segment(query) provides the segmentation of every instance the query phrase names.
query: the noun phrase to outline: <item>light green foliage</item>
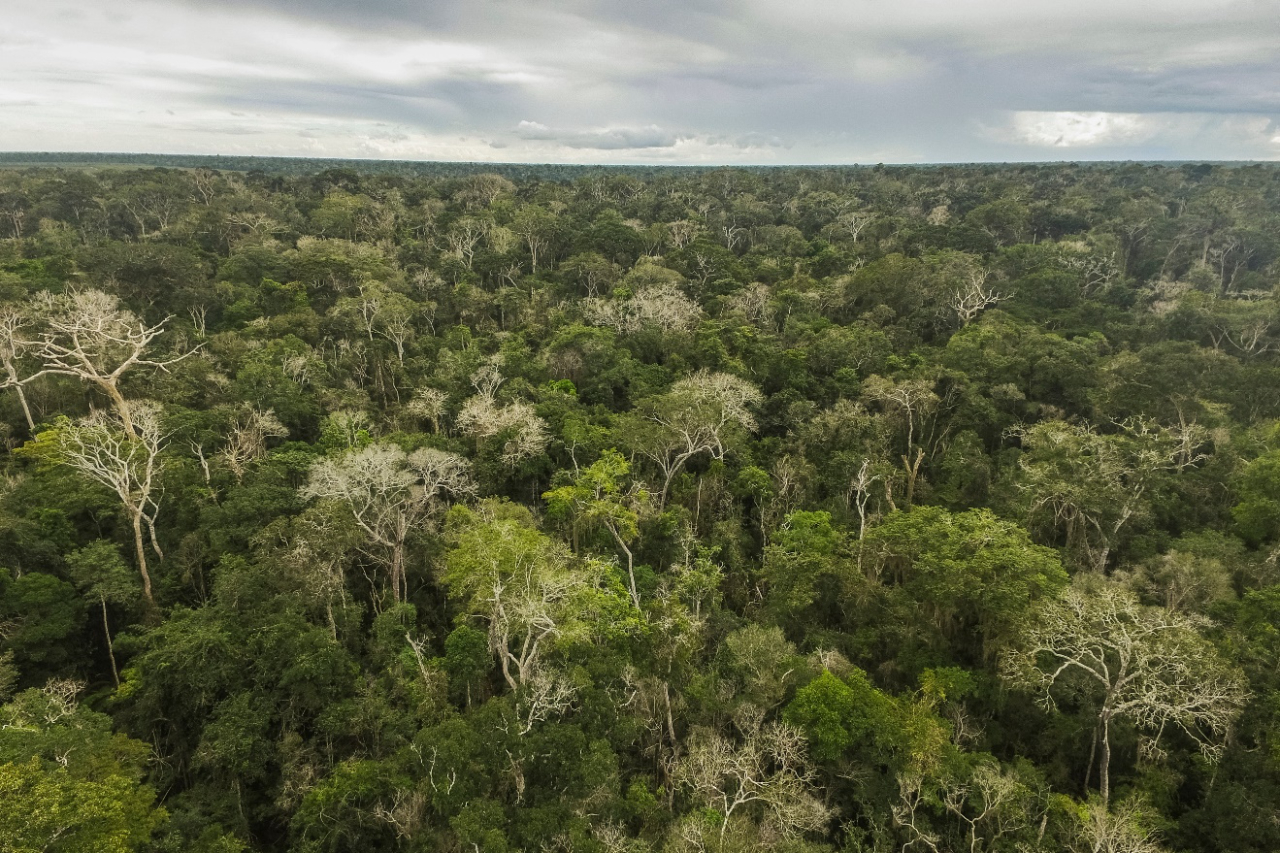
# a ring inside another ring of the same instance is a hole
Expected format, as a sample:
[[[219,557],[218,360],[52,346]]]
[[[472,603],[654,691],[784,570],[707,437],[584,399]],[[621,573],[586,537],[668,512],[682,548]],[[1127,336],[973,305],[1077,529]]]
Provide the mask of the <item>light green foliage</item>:
[[[76,780],[64,769],[45,771],[35,759],[25,764],[0,764],[0,836],[5,838],[4,849],[12,853],[128,853],[143,849],[164,814],[150,808],[155,794],[138,788],[132,780],[119,775],[91,781]]]
[[[125,853],[142,850],[165,818],[165,811],[155,807],[156,791],[140,783],[148,752],[146,745],[110,732],[110,718],[77,706],[75,696],[80,686],[69,682],[52,682],[43,690],[26,690],[0,709],[0,840],[0,848],[17,853]]]
[[[783,617],[803,610],[812,604],[824,576],[838,577],[841,570],[838,552],[843,543],[841,534],[832,526],[830,513],[824,512],[797,511],[787,515],[764,553],[763,571],[770,588],[770,603]]]
[[[99,540],[68,555],[67,560],[68,569],[75,582],[91,598],[100,600],[110,604],[128,604],[138,601],[140,594],[137,573],[128,566],[114,543]]]
[[[632,617],[624,616],[625,594],[610,567],[597,560],[572,557],[564,546],[537,531],[527,511],[513,505],[490,502],[473,511],[456,506],[449,515],[448,530],[452,547],[446,556],[444,580],[464,614],[480,618],[487,627],[491,649],[497,654],[504,678],[513,689],[534,675],[555,647],[587,644],[611,635],[620,637],[637,629]]]

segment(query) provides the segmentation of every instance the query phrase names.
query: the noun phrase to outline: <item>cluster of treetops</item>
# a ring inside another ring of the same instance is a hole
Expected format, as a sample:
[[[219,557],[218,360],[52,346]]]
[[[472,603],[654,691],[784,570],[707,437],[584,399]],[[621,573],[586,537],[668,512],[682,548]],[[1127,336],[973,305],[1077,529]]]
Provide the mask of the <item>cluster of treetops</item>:
[[[1043,166],[594,172],[514,180],[486,171],[420,177],[336,169],[301,175],[192,169],[11,169],[0,173],[0,844],[3,853],[369,853],[689,853],[1278,851],[1280,834],[1280,169],[1269,166]]]

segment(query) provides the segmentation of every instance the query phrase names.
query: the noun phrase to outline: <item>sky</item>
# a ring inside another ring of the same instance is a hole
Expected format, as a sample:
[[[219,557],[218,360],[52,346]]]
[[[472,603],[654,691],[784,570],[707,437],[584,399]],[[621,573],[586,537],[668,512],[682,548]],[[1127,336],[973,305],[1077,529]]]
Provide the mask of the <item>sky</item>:
[[[110,0],[5,0],[0,22],[0,150],[222,154],[512,162],[671,164],[798,164],[1082,160],[1280,160],[1280,0],[614,0]]]

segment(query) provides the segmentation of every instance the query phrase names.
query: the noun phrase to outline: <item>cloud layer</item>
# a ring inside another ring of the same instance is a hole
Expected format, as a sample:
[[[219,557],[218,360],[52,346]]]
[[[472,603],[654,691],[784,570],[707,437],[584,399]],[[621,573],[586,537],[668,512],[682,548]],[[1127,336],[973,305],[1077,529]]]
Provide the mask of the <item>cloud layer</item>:
[[[1071,4],[1038,0],[906,0],[893,4],[815,0],[653,0],[649,2],[474,0],[259,0],[120,0],[106,5],[60,0],[11,0],[0,23],[0,150],[96,150],[525,161],[660,163],[811,163],[1071,159],[1275,159],[1280,156],[1280,1],[1165,0],[1157,7],[1135,0],[1079,0]]]

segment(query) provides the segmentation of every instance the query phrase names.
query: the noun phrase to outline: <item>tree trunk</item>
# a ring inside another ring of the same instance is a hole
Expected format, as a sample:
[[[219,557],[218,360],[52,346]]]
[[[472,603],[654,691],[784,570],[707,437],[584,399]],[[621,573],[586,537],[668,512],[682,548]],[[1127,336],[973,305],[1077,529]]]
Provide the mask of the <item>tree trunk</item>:
[[[1100,763],[1100,792],[1104,811],[1108,809],[1110,788],[1109,781],[1109,765],[1111,754],[1111,749],[1109,737],[1109,712],[1104,710],[1102,718],[1102,751]]]
[[[134,426],[129,410],[128,403],[118,389],[113,383],[104,381],[98,383],[111,400],[112,405],[130,436],[140,437]]]
[[[393,593],[397,602],[402,604],[407,598],[407,583],[405,579],[404,556],[404,541],[397,541],[393,547],[391,573]]]
[[[140,573],[143,581],[143,588],[144,596],[150,606],[154,608],[155,604],[152,592],[151,581],[146,561],[145,548],[142,526],[142,513],[136,510],[131,512],[136,556]]]
[[[922,448],[917,448],[917,453],[914,462],[910,460],[908,455],[904,454],[902,457],[905,472],[907,477],[905,499],[907,508],[910,508],[913,504],[914,491],[920,467],[923,460],[924,452]]]
[[[1083,793],[1086,797],[1091,779],[1096,756],[1099,737],[1099,728],[1096,724],[1091,737],[1091,746],[1083,787]]]
[[[104,631],[114,682],[117,689],[120,687],[120,682],[116,658],[114,655],[113,644],[109,628],[108,618],[107,603],[105,597],[100,596]]]
[[[637,610],[641,610],[641,606],[636,585],[633,563],[634,562],[633,553],[627,545],[617,529],[613,524],[605,524],[626,556],[630,593],[633,604]]]
[[[24,389],[20,386],[16,386],[16,390],[29,430],[34,434],[34,421],[26,397]]]
[[[10,364],[6,364],[8,376],[19,398],[21,405],[29,431],[34,435],[34,421],[25,395],[25,391],[23,387],[18,381],[18,375],[16,369]]]

